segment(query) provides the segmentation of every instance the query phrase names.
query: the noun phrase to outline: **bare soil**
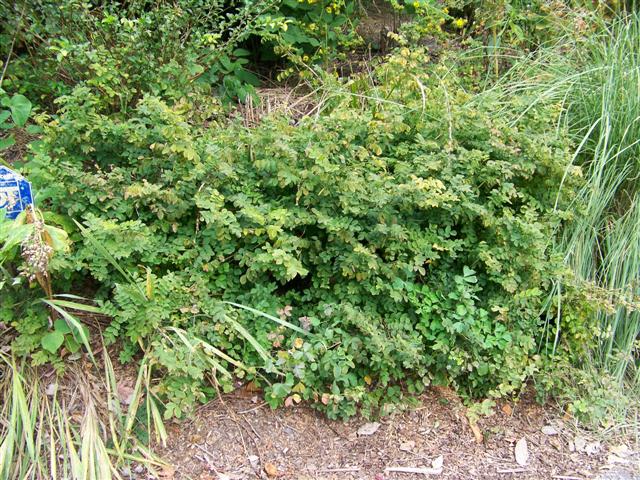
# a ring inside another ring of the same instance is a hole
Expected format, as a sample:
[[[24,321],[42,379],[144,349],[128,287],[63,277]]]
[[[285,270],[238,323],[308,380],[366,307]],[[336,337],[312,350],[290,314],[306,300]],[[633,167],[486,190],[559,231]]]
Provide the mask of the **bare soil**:
[[[420,398],[419,405],[378,420],[379,426],[375,433],[367,435],[357,433],[367,421],[355,418],[347,422],[333,421],[308,407],[296,406],[271,410],[255,392],[240,391],[220,398],[202,407],[190,420],[169,426],[169,444],[159,454],[173,466],[172,478],[197,480],[264,479],[328,480],[332,479],[409,480],[420,478],[475,479],[640,479],[640,458],[634,445],[617,440],[608,444],[574,428],[571,421],[529,399],[498,406],[497,413],[477,422],[483,437],[480,443],[470,427],[462,404],[449,389],[433,389]],[[528,461],[518,465],[514,454],[515,446],[523,437],[527,444]],[[428,468],[422,474],[395,471],[399,468]]]

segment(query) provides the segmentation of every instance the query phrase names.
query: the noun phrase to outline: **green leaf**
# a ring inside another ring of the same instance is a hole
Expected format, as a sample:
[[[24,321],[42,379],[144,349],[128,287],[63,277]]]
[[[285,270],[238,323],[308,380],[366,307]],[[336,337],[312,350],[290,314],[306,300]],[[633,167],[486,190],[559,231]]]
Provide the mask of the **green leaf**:
[[[31,124],[33,125],[28,125],[26,128],[27,133],[34,135],[39,134],[43,132],[43,128],[41,126]]]
[[[283,398],[287,396],[290,392],[291,391],[291,387],[283,383],[277,383],[273,385],[272,390],[272,395],[273,395],[278,398]]]
[[[78,336],[80,341],[85,347],[93,363],[95,364],[95,360],[89,341],[89,331],[85,326],[81,324],[79,320],[58,305],[59,300],[49,300],[44,298],[40,301],[50,306],[61,315],[70,326],[74,334]]]
[[[64,319],[57,319],[54,323],[54,330],[62,334],[71,333],[71,329],[70,328]]]
[[[67,252],[70,247],[70,242],[67,233],[62,229],[49,225],[45,225],[45,230],[48,235],[48,242],[54,251]]]
[[[24,126],[31,112],[32,106],[31,102],[27,98],[20,94],[17,94],[12,97],[9,105],[14,123],[20,127]]]
[[[464,280],[468,283],[475,283],[477,282],[477,278],[475,275],[475,271],[466,266],[463,267],[463,272]]]
[[[4,122],[8,119],[11,114],[9,110],[2,110],[4,111],[0,111],[0,123]]]
[[[53,331],[44,336],[41,341],[41,344],[43,348],[51,353],[56,353],[64,341],[64,334],[58,331]]]
[[[242,48],[238,48],[233,51],[233,55],[239,57],[245,57],[250,55],[250,51],[247,50]]]
[[[251,85],[256,86],[260,86],[260,81],[256,75],[249,71],[243,68],[239,68],[235,73],[238,78],[242,81]]]
[[[15,144],[15,139],[13,135],[9,135],[8,137],[0,139],[0,150],[3,150],[10,147]]]
[[[193,76],[198,75],[204,72],[204,67],[198,64],[194,64],[190,66],[189,67],[189,74]]]
[[[69,352],[73,354],[74,353],[78,352],[80,348],[80,344],[71,336],[66,336],[64,342],[65,346]]]

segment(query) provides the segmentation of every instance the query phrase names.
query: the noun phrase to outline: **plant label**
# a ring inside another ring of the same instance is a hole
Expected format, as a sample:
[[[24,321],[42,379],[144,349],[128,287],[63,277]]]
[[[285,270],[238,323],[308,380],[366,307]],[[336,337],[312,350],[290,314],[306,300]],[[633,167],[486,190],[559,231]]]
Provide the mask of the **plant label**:
[[[33,203],[32,197],[31,184],[23,176],[4,166],[0,166],[0,208],[5,210],[7,218],[14,219],[24,210]]]

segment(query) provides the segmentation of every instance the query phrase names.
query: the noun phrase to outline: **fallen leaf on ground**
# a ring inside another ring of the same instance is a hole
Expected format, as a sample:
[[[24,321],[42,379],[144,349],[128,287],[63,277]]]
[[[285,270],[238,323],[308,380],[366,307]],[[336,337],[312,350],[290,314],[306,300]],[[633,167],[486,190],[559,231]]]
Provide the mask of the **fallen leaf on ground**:
[[[274,477],[278,476],[278,470],[276,466],[272,463],[267,462],[264,467],[265,472],[266,472],[269,477]]]
[[[607,458],[607,463],[610,464],[618,463],[622,464],[626,464],[630,463],[630,460],[621,456],[620,456],[613,454],[609,454]]]
[[[584,452],[586,448],[587,442],[585,438],[581,436],[577,436],[574,440],[575,449],[579,452]]]
[[[482,433],[478,426],[475,422],[471,421],[470,420],[469,425],[475,437],[477,443],[481,444],[483,442],[484,438]]]
[[[609,448],[609,451],[614,454],[621,457],[625,457],[631,453],[629,447],[626,445],[622,444],[620,445],[616,445]]]
[[[259,462],[259,457],[256,455],[250,455],[248,458],[249,461],[252,468],[257,471],[258,470]]]
[[[560,440],[556,437],[550,437],[549,440],[549,442],[556,450],[561,451],[562,451],[562,444]]]
[[[45,394],[49,396],[52,396],[57,392],[58,386],[56,383],[51,383],[46,387]]]
[[[596,453],[600,450],[601,445],[600,442],[596,441],[595,442],[591,442],[586,445],[584,451],[587,455],[592,455]]]
[[[513,411],[512,407],[507,403],[506,403],[502,406],[502,410],[505,415],[510,416],[512,415]]]
[[[551,436],[552,435],[556,435],[559,433],[556,429],[556,428],[550,425],[549,425],[542,427],[542,429],[541,430],[543,434]]]
[[[171,480],[174,478],[175,474],[175,469],[173,466],[167,465],[166,466],[165,465],[159,473],[158,471],[158,476],[162,479],[167,480]]]
[[[514,450],[515,457],[516,461],[520,466],[524,466],[527,464],[529,457],[529,453],[526,439],[523,436],[516,444]]]
[[[401,451],[410,452],[412,451],[415,446],[415,442],[413,441],[409,441],[402,443],[399,447]]]
[[[377,422],[373,422],[371,423],[367,423],[363,425],[358,429],[357,434],[361,436],[366,436],[374,434],[379,428],[380,426],[381,425]]]
[[[443,455],[441,455],[432,461],[432,468],[436,470],[438,469],[442,470],[444,461]]]
[[[119,399],[122,404],[129,405],[133,402],[134,392],[134,388],[124,383],[118,383],[117,388],[117,394]]]

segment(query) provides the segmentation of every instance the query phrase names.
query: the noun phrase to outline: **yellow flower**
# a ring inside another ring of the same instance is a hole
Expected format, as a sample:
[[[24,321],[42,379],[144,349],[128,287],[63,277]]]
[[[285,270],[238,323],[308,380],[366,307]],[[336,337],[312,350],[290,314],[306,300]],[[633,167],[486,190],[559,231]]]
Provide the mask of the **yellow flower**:
[[[419,9],[420,3],[421,2],[416,1],[413,2],[413,7],[417,9],[418,7]]]
[[[466,19],[458,18],[453,23],[456,28],[463,28],[467,22]]]
[[[328,12],[329,14],[332,13],[332,9],[329,5],[329,7],[326,7],[327,14]]]

